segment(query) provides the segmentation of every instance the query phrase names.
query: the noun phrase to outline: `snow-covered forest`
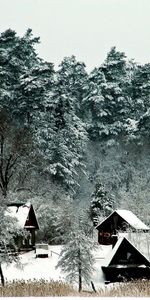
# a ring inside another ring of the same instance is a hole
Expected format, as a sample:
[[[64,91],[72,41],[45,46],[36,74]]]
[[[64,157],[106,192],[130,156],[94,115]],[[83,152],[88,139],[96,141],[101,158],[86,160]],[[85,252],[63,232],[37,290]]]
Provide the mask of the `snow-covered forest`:
[[[78,213],[78,209],[84,208],[92,220],[108,215],[115,208],[130,209],[149,225],[150,223],[149,213],[150,171],[150,144],[149,140],[150,134],[150,64],[140,65],[133,60],[129,61],[125,54],[112,47],[106,55],[106,59],[100,66],[87,74],[85,63],[76,60],[75,56],[65,57],[57,70],[52,62],[47,62],[38,56],[35,49],[40,39],[32,35],[32,30],[28,29],[22,38],[15,32],[9,29],[0,35],[0,178],[1,206],[9,202],[31,201],[34,205],[37,214],[40,227],[38,238],[53,244],[62,242],[64,233],[70,225],[71,211]]]

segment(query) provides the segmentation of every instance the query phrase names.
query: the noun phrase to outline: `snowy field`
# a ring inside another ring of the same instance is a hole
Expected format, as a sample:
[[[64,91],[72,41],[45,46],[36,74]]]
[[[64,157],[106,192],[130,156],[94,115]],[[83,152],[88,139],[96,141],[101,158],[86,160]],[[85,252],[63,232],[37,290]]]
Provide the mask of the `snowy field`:
[[[3,267],[4,276],[7,281],[18,280],[24,279],[25,280],[37,280],[42,279],[50,281],[51,280],[55,280],[53,281],[60,280],[65,281],[65,277],[60,268],[56,270],[56,267],[61,249],[61,246],[49,246],[49,254],[48,258],[36,258],[35,251],[31,251],[20,255],[20,264],[19,266],[14,262],[8,265],[4,264]],[[95,270],[91,279],[94,283],[96,288],[104,286],[104,281],[103,274],[101,270],[101,265],[108,252],[111,251],[111,246],[98,246],[98,249],[94,252],[95,262]],[[88,287],[91,289],[91,286]],[[86,289],[88,288],[86,285]]]

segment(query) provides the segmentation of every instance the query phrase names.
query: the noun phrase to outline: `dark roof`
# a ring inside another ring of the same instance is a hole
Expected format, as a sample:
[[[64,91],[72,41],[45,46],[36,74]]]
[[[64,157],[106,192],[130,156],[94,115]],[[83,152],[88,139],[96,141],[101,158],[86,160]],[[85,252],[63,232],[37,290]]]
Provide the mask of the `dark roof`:
[[[103,266],[108,267],[116,265],[124,265],[129,266],[130,264],[150,266],[150,263],[148,259],[134,246],[124,237],[120,237],[114,247],[108,254],[103,263]],[[130,259],[132,255],[132,260],[130,260]]]
[[[7,206],[9,207],[14,206],[18,207],[23,206],[27,203],[25,202],[11,202],[13,203],[8,203]]]
[[[6,211],[6,214],[12,217],[16,218],[18,225],[22,228],[32,228],[39,229],[39,227],[34,210],[32,205],[29,201],[28,203],[11,203],[11,205],[8,205],[8,207]],[[27,224],[30,223],[28,219],[30,216],[31,222],[32,224]]]

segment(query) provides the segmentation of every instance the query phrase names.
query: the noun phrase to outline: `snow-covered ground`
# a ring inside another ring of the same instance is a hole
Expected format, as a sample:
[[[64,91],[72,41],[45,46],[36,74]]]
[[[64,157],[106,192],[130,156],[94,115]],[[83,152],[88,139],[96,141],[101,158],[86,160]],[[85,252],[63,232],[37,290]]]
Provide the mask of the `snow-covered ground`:
[[[28,279],[35,280],[44,279],[49,281],[52,280],[60,280],[65,281],[65,277],[60,268],[56,269],[56,267],[61,249],[61,246],[49,246],[49,254],[48,258],[36,258],[35,251],[31,251],[20,255],[20,267],[14,262],[8,265],[4,264],[3,267],[4,276],[7,281],[18,280],[24,279],[25,280],[30,280]],[[93,274],[92,279],[94,283],[96,288],[100,287],[104,285],[104,281],[103,274],[101,270],[101,266],[103,261],[107,254],[112,249],[111,246],[98,246],[97,250],[94,252],[95,260],[95,270]]]
[[[21,254],[20,257],[20,263],[19,265],[14,262],[10,264],[6,265],[5,263],[3,266],[3,270],[5,278],[9,281],[14,280],[18,280],[22,279],[27,280],[39,279],[52,280],[50,279],[57,280],[64,280],[64,276],[61,275],[61,270],[55,268],[57,264],[59,256],[61,250],[61,246],[50,246],[49,249],[49,254],[48,258],[36,258],[36,254],[35,251],[30,251],[26,253]]]

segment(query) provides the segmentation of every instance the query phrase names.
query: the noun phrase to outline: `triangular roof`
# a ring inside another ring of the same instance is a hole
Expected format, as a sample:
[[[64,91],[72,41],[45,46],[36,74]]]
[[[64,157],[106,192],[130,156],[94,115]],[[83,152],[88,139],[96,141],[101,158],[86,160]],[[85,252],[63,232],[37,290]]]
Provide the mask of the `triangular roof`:
[[[105,225],[103,224],[109,220],[109,218],[113,217],[114,214],[117,214],[119,216],[133,228],[137,230],[150,230],[150,228],[141,221],[135,214],[128,210],[124,210],[118,209],[113,212],[99,224],[96,227],[98,230],[100,226]]]
[[[140,266],[141,265],[150,266],[150,263],[148,259],[134,246],[124,237],[119,237],[119,238],[113,249],[109,252],[103,263],[103,266],[108,267],[115,265],[119,265],[120,264],[119,259],[120,259],[125,256],[125,254],[129,256],[130,258],[129,254],[131,254],[134,258],[135,262],[134,262],[135,264]],[[128,261],[121,264],[123,265],[121,266],[125,265],[129,266],[130,265],[130,261]]]
[[[7,209],[6,214],[17,219],[18,223],[21,228],[25,228],[34,227],[35,229],[39,229],[38,223],[36,218],[34,210],[32,205],[29,201],[28,203],[14,203],[8,204],[8,205]],[[34,226],[26,226],[28,220],[30,215],[31,212],[34,220]]]

